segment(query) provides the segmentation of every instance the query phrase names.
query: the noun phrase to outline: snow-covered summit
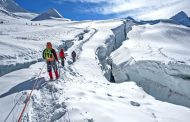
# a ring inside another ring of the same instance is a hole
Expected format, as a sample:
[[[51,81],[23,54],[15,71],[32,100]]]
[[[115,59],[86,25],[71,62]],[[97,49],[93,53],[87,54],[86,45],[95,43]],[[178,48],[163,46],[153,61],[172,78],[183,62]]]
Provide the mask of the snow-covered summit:
[[[182,11],[178,13],[177,14],[170,18],[171,19],[177,22],[186,26],[189,26],[190,28],[190,20],[186,13]]]
[[[13,0],[0,0],[0,7],[1,11],[2,9],[7,11],[10,12],[28,12],[26,10],[21,7]]]
[[[49,9],[49,10],[41,14],[33,19],[31,20],[33,21],[37,21],[49,19],[54,18],[63,18],[63,16],[55,9]]]

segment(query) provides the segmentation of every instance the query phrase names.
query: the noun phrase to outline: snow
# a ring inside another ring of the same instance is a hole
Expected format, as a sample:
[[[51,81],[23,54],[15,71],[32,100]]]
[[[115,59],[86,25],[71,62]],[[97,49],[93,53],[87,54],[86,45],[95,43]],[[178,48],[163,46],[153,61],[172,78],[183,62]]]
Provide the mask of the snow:
[[[0,8],[2,8],[10,12],[26,12],[26,10],[25,10],[21,7],[13,0],[0,0]]]
[[[63,74],[65,80],[61,80],[48,83],[41,88],[37,90],[35,90],[32,98],[27,110],[28,115],[24,117],[24,121],[28,120],[31,121],[63,121],[86,121],[90,120],[103,122],[108,120],[111,121],[119,121],[123,122],[128,121],[136,122],[141,121],[149,121],[147,122],[157,121],[166,122],[170,121],[179,122],[177,121],[187,122],[189,113],[189,109],[183,107],[170,104],[158,101],[144,92],[144,91],[133,82],[128,82],[119,84],[101,83],[101,79],[96,82],[92,81],[88,81],[83,77],[79,75],[75,76],[71,74],[72,72],[67,69],[65,74]],[[46,68],[43,68],[44,63],[38,63],[30,67],[30,68],[17,71],[1,77],[1,82],[9,77],[10,81],[16,80],[20,81],[30,79],[35,76],[39,71],[43,67],[42,80],[38,80],[43,82],[47,80]],[[11,95],[1,98],[1,102],[0,105],[4,106],[1,112],[5,114],[1,114],[1,121],[2,121],[14,104],[10,101],[14,101],[13,98],[16,99],[25,91],[19,92],[14,91]],[[7,121],[14,121],[18,117],[21,108],[23,104],[24,98],[19,102],[17,107],[11,115]],[[21,84],[14,82],[13,86],[20,87]],[[12,87],[7,88],[8,83],[7,85],[3,86],[8,89]],[[26,85],[29,84],[26,82],[22,82]],[[26,76],[26,72],[30,72]],[[19,77],[20,75],[20,79],[14,79]],[[167,107],[167,115],[165,112]],[[134,104],[134,103],[139,104],[139,106]],[[25,76],[23,77],[23,73]]]
[[[29,21],[36,14],[19,12],[13,13],[7,11],[8,14],[0,12],[0,16],[4,23],[0,25],[0,84],[0,121],[4,121],[8,117],[6,122],[17,121],[25,102],[27,94],[31,91],[34,84],[37,80],[37,86],[33,93],[26,110],[22,118],[22,122],[51,121],[61,122],[65,121],[82,122],[86,121],[91,122],[95,121],[99,122],[103,122],[107,121],[112,122],[138,122],[142,121],[149,122],[153,122],[157,121],[162,122],[188,122],[190,113],[189,106],[190,101],[188,100],[189,94],[188,71],[189,73],[189,41],[188,36],[190,31],[187,27],[173,24],[161,23],[154,25],[134,25],[133,21],[121,19],[96,21],[83,21],[77,22],[54,18],[37,21]],[[62,48],[66,48],[66,66],[63,68],[59,66],[61,77],[57,80],[50,82],[47,72],[46,64],[42,59],[42,51],[48,41],[51,41],[57,52]],[[72,62],[71,53],[74,50],[77,54],[77,59],[75,63]],[[110,83],[112,73],[116,82],[123,82],[121,83]],[[169,94],[169,100],[162,99]],[[12,112],[7,116],[15,104],[16,105]],[[54,9],[53,13],[58,14]],[[139,83],[143,83],[140,88]],[[145,93],[149,90],[149,94]],[[159,100],[156,99],[161,96]],[[170,103],[162,101],[169,101]],[[186,107],[180,105],[186,105]]]
[[[189,87],[190,87],[189,78],[189,70],[190,72],[189,61],[190,57],[189,56],[190,51],[189,48],[189,39],[190,29],[184,26],[165,23],[161,23],[154,25],[148,25],[134,26],[132,30],[128,35],[129,40],[126,40],[120,48],[114,52],[113,52],[111,56],[113,61],[113,74],[116,82],[122,82],[130,80],[135,81],[141,86],[145,89],[145,91],[154,96],[158,99],[169,102],[186,106],[190,107],[190,95],[189,97],[190,92]]]
[[[17,12],[13,14],[17,16],[17,17],[24,18],[30,20],[38,16],[39,14],[28,12],[30,13],[26,12]]]
[[[7,17],[3,19],[8,22],[0,26],[1,32],[0,31],[1,36],[0,43],[1,44],[0,49],[1,49],[0,56],[0,66],[2,70],[0,71],[0,75],[2,75],[6,73],[19,68],[26,67],[32,63],[34,63],[42,59],[41,53],[47,41],[49,41],[53,40],[52,44],[53,43],[55,47],[59,47],[64,41],[71,40],[75,38],[80,34],[83,33],[84,29],[70,27],[66,25],[69,22],[59,21],[53,20],[48,22],[44,21],[40,22],[32,22],[26,19],[17,19],[9,16],[5,16]],[[52,28],[51,24],[55,24]],[[65,25],[61,25],[64,24],[65,22]]]

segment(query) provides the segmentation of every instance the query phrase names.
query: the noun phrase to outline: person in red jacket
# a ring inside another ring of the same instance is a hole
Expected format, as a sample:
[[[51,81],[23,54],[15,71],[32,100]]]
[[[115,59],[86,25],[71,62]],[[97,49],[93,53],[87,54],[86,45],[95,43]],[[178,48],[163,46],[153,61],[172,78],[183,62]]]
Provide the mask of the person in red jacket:
[[[46,61],[47,65],[47,70],[49,74],[50,80],[53,80],[52,69],[52,67],[55,73],[56,77],[57,80],[59,78],[58,69],[56,62],[57,61],[58,63],[58,58],[56,52],[52,47],[52,46],[51,42],[48,42],[46,46],[46,50],[45,48],[43,52],[43,57]]]
[[[59,58],[60,56],[62,66],[64,67],[65,65],[65,58],[66,60],[65,56],[64,49],[61,49],[59,53]]]

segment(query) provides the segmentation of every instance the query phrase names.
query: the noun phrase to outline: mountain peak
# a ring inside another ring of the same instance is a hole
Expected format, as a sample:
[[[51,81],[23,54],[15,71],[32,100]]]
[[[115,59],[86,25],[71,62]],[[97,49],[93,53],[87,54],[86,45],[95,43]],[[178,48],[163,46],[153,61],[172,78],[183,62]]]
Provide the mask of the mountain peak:
[[[28,12],[26,10],[21,7],[13,0],[0,0],[0,8],[5,10],[9,12]]]
[[[33,19],[31,20],[33,21],[37,21],[49,19],[54,18],[63,18],[63,17],[56,9],[52,8],[47,11],[41,14]]]
[[[59,18],[63,18],[63,17],[56,9],[52,8],[50,9],[45,13],[48,13],[52,15],[53,15],[53,17]]]
[[[187,14],[183,11],[181,11],[177,14],[182,14],[186,15]]]
[[[182,11],[178,13],[172,17],[170,18],[173,19],[175,20],[176,19],[184,18],[188,18],[187,14],[183,11]]]
[[[171,19],[179,23],[180,24],[187,26],[189,26],[190,28],[190,20],[186,13],[183,11],[182,11],[178,13],[177,14],[170,18]]]

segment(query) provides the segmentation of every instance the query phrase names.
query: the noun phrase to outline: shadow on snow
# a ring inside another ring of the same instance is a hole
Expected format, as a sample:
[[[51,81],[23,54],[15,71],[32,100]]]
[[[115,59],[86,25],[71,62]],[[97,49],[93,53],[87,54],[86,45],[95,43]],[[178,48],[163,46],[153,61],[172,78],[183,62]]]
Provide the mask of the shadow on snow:
[[[44,77],[41,78],[37,78],[39,79],[32,78],[17,85],[13,87],[7,92],[0,95],[0,98],[2,98],[10,95],[16,93],[21,92],[27,90],[32,90],[34,85],[37,79],[37,84],[36,88],[37,90],[42,88],[47,81],[46,82]]]

